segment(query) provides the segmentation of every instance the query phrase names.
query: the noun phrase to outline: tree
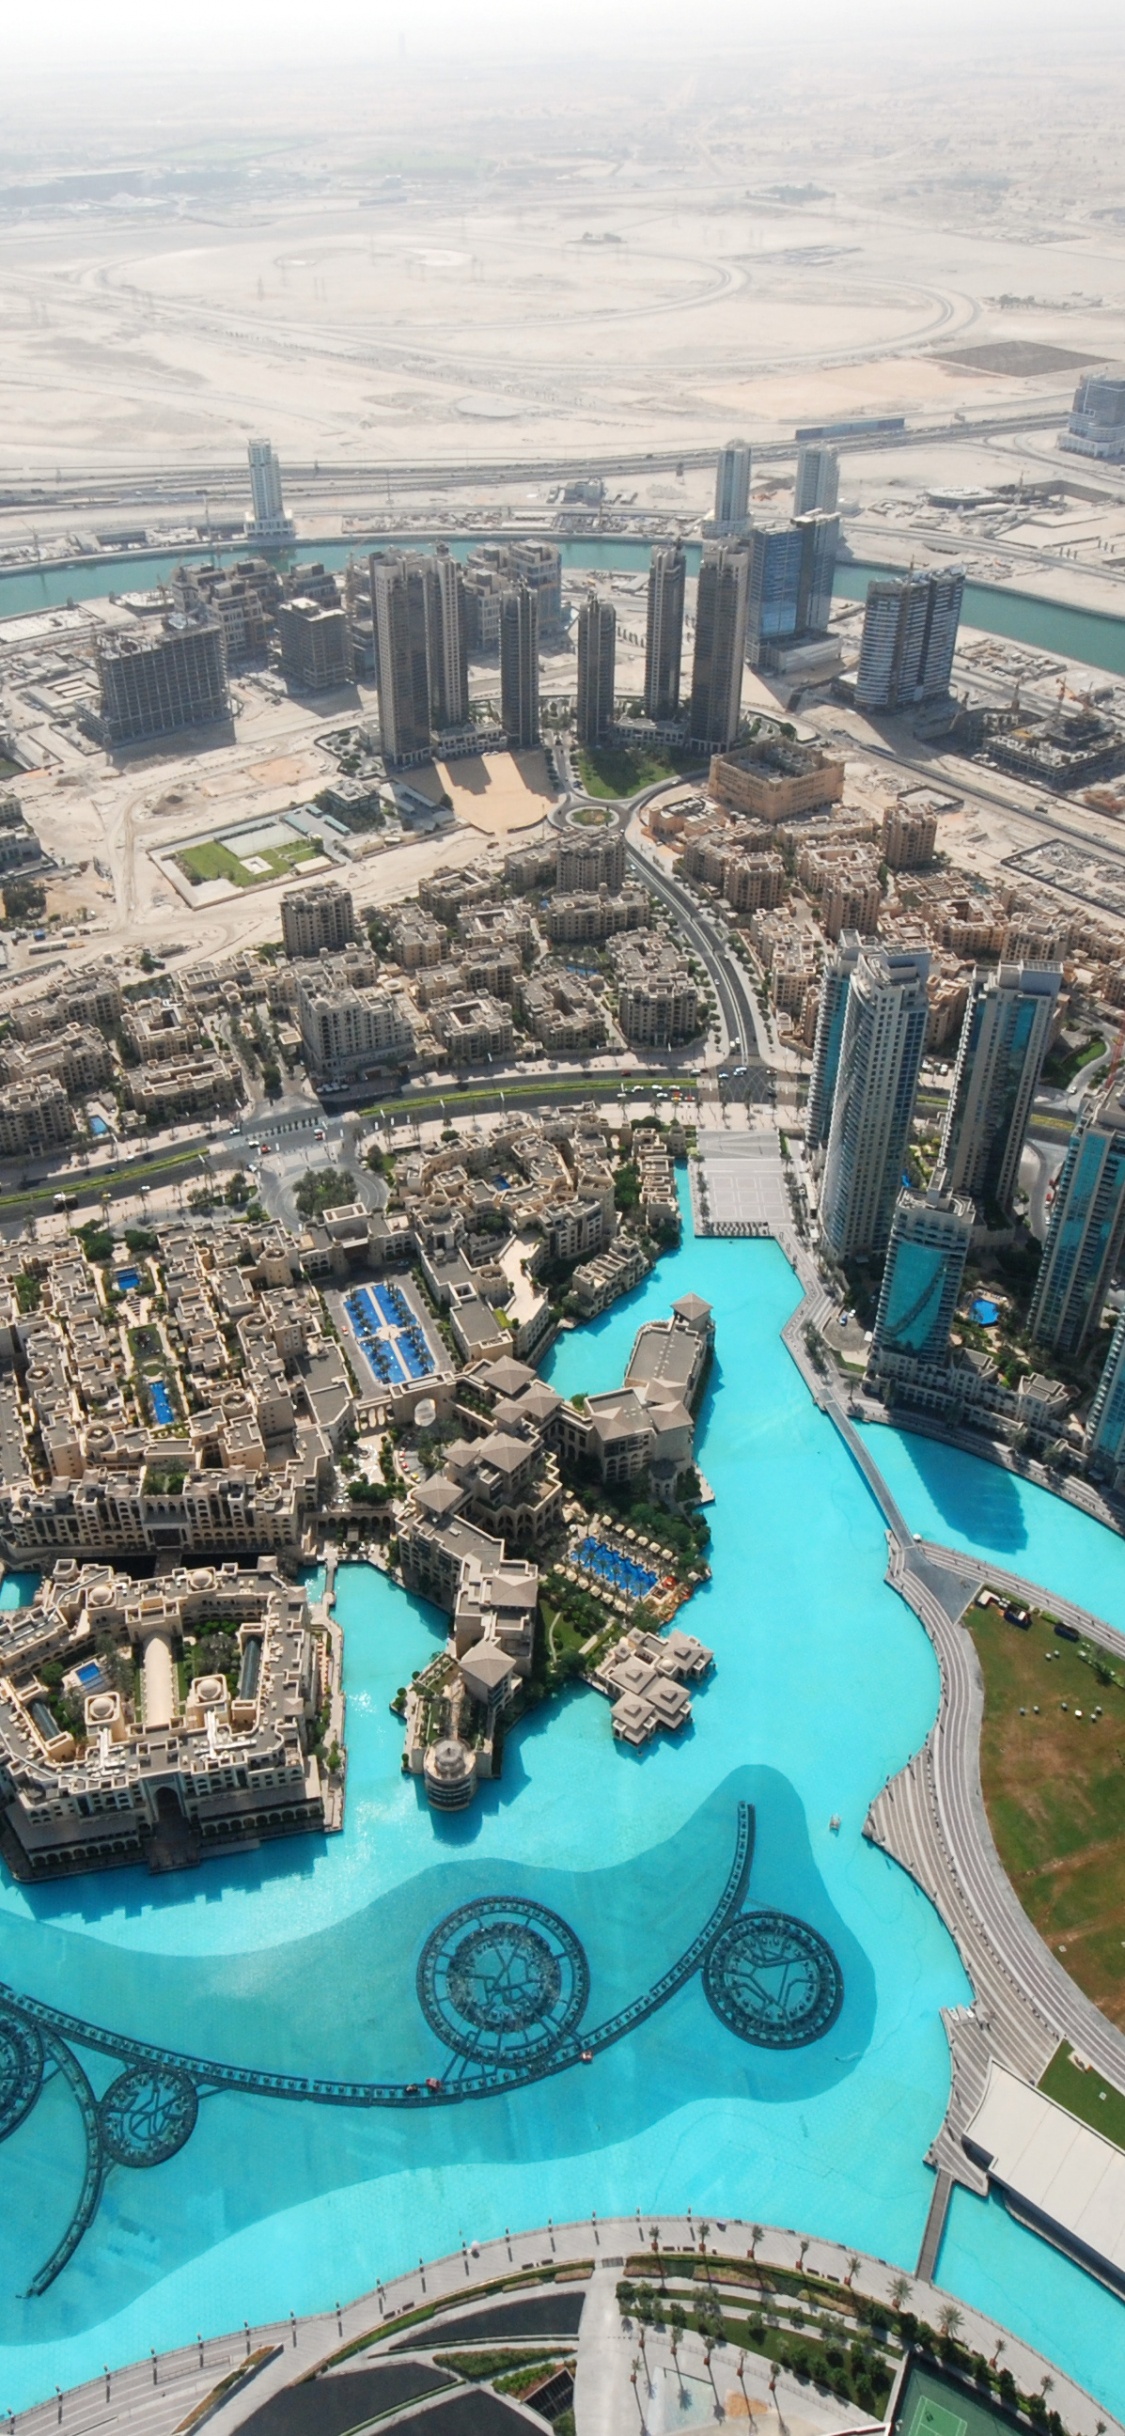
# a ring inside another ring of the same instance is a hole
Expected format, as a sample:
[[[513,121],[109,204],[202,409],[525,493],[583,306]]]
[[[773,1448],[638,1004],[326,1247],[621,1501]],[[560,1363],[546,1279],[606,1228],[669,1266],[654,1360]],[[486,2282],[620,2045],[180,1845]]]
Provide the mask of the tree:
[[[15,924],[41,919],[46,909],[46,894],[41,882],[24,875],[12,875],[3,881],[1,890],[6,921]]]
[[[955,2337],[963,2322],[962,2312],[955,2304],[947,2303],[939,2312],[938,2323],[941,2333],[948,2339]]]
[[[893,2278],[891,2286],[891,2299],[896,2309],[901,2310],[905,2302],[909,2299],[912,2287],[909,2278],[900,2273]]]

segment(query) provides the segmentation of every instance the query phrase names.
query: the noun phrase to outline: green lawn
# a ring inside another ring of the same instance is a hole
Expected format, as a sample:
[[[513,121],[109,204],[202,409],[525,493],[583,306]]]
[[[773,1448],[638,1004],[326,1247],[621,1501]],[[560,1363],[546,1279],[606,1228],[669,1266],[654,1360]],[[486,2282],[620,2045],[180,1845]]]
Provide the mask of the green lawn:
[[[1125,1667],[1097,1649],[1060,1640],[1038,1614],[1026,1632],[1007,1623],[998,1609],[973,1607],[967,1617],[983,1670],[985,1705],[981,1742],[981,1776],[987,1811],[1001,1860],[1028,1915],[1076,1983],[1118,2026],[1125,2026],[1125,1804]]]
[[[576,756],[579,774],[587,794],[607,800],[631,796],[644,787],[699,766],[699,756],[652,748],[607,746],[580,750]]]
[[[1125,2095],[1103,2079],[1094,2070],[1077,2068],[1071,2061],[1072,2049],[1065,2040],[1059,2047],[1038,2084],[1045,2095],[1125,2151]]]
[[[226,879],[242,889],[263,884],[263,874],[252,871],[228,846],[218,839],[208,839],[179,851],[175,858],[180,869],[195,884],[219,878]],[[312,858],[321,850],[320,841],[294,836],[292,844],[262,850],[261,858],[269,867],[269,877],[280,877],[297,865]]]
[[[1049,1057],[1044,1064],[1043,1079],[1051,1088],[1065,1089],[1084,1068],[1105,1052],[1106,1044],[1104,1037],[1096,1036],[1090,1041],[1068,1053]]]

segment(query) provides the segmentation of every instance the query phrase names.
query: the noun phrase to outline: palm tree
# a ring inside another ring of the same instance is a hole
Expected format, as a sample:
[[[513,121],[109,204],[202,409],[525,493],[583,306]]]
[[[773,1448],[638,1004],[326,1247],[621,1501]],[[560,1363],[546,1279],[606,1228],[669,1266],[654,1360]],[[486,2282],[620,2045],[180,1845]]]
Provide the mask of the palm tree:
[[[847,2262],[847,2272],[844,2280],[847,2287],[850,2288],[861,2264],[858,2254],[849,2254]]]
[[[890,2290],[892,2300],[896,2309],[901,2310],[911,2293],[912,2288],[910,2279],[900,2273],[893,2278]]]
[[[990,2361],[991,2368],[995,2370],[1001,2355],[1006,2349],[1006,2341],[1001,2337],[998,2341]]]
[[[938,2326],[944,2337],[953,2338],[957,2333],[963,2321],[961,2311],[953,2303],[944,2305],[938,2316]]]
[[[1050,2374],[1045,2374],[1041,2381],[1040,2389],[1045,2399],[1050,2391],[1054,2390],[1054,2380]]]
[[[754,2224],[751,2228],[751,2239],[750,2258],[754,2260],[757,2246],[764,2236],[764,2228],[758,2224]]]

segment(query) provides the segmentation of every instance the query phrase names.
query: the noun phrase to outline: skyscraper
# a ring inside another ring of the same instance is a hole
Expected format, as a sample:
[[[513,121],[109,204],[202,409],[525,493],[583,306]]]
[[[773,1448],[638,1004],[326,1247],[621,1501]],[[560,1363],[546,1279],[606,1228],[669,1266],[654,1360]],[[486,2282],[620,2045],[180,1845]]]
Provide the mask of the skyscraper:
[[[373,553],[370,560],[372,608],[375,634],[380,725],[384,754],[393,764],[426,756],[431,746],[432,708],[430,661],[430,596],[426,570],[432,563],[418,553],[389,551]]]
[[[902,578],[879,578],[869,584],[856,685],[857,707],[892,712],[948,694],[965,582],[963,569],[954,567],[935,572],[913,572]]]
[[[720,452],[717,465],[714,517],[714,524],[717,536],[737,535],[746,531],[749,515],[749,496],[751,476],[751,449],[748,442],[733,439]]]
[[[685,584],[685,556],[679,542],[655,549],[651,557],[648,590],[644,701],[646,716],[656,722],[674,721],[679,715]]]
[[[259,542],[278,543],[293,539],[295,529],[292,519],[285,513],[279,461],[270,443],[264,440],[248,442],[248,458],[253,509],[246,520],[246,537]]]
[[[897,950],[871,946],[863,949],[849,983],[819,1212],[825,1238],[839,1259],[881,1252],[887,1243],[894,1204],[901,1185],[928,1020],[929,951],[920,949]]]
[[[1125,459],[1125,366],[1106,365],[1084,374],[1078,384],[1066,431],[1059,435],[1059,446],[1064,450],[1107,461]]]
[[[1060,1171],[1029,1317],[1030,1335],[1063,1357],[1077,1360],[1097,1328],[1125,1235],[1125,1104],[1116,1085],[1098,1107],[1087,1106],[1073,1130]]]
[[[429,594],[429,639],[431,718],[434,729],[440,731],[465,726],[469,716],[465,601],[461,567],[444,545],[439,545],[433,560],[425,562]]]
[[[539,717],[538,603],[536,592],[522,582],[506,588],[500,600],[501,720],[512,749],[529,750],[540,742]]]
[[[839,534],[838,517],[815,514],[784,522],[757,523],[746,540],[750,563],[747,624],[747,655],[752,665],[770,665],[773,656],[828,628]]]
[[[1125,1315],[1124,1311],[1117,1319],[1087,1423],[1087,1449],[1096,1470],[1117,1474],[1125,1464]]]
[[[592,586],[579,612],[577,642],[577,699],[576,722],[579,744],[592,745],[602,741],[613,724],[616,632],[616,615],[613,602],[599,597]]]
[[[825,443],[804,443],[798,451],[794,499],[794,516],[799,517],[808,513],[832,514],[837,507],[839,488],[839,462],[837,452]]]
[[[905,1189],[896,1199],[871,1349],[870,1368],[893,1380],[908,1381],[913,1373],[948,1364],[950,1330],[961,1288],[974,1217],[972,1202],[935,1183],[923,1193]]]
[[[102,728],[106,742],[115,745],[148,740],[183,729],[227,722],[231,713],[222,625],[208,609],[187,615],[174,613],[161,620],[157,631],[105,631],[95,642]]]
[[[699,575],[689,720],[690,739],[702,747],[725,751],[736,739],[739,726],[748,601],[749,555],[744,545],[721,543],[704,545]]]
[[[1062,974],[1060,967],[1029,967],[1002,963],[994,974],[976,973],[963,1023],[941,1147],[941,1164],[950,1191],[969,1193],[976,1201],[1010,1216],[1024,1140],[1048,1042]]]
[[[825,1146],[829,1135],[849,984],[863,948],[859,932],[845,929],[840,935],[835,952],[822,977],[806,1116],[806,1144],[811,1151]]]

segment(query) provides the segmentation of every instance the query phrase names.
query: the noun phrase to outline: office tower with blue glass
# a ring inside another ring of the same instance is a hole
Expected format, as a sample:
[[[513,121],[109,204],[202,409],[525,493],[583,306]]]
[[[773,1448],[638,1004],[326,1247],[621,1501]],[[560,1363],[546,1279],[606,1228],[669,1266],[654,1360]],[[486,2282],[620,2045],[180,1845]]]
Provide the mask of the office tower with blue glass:
[[[613,726],[616,636],[616,615],[613,603],[590,589],[578,615],[576,732],[580,745],[595,746],[604,740]]]
[[[1077,386],[1067,427],[1059,436],[1058,444],[1063,450],[1103,461],[1125,460],[1125,364],[1101,366],[1084,374]]]
[[[861,952],[849,982],[820,1201],[821,1227],[830,1250],[841,1261],[881,1253],[887,1245],[895,1201],[901,1189],[928,1022],[929,950],[891,949],[871,944]]]
[[[1087,1423],[1087,1453],[1092,1471],[1113,1477],[1115,1487],[1120,1487],[1125,1473],[1125,1312],[1121,1312],[1116,1322]]]
[[[683,546],[679,542],[656,548],[652,554],[649,576],[645,666],[644,704],[646,717],[658,724],[676,721],[679,716],[682,658],[686,564]]]
[[[751,475],[751,450],[749,442],[733,439],[721,450],[717,465],[713,527],[716,537],[737,536],[746,532],[749,520],[749,502]]]
[[[888,714],[941,699],[948,695],[964,591],[964,569],[953,567],[935,572],[911,572],[902,578],[877,578],[868,587],[855,695],[857,707]]]
[[[1060,966],[1027,966],[1003,962],[994,973],[976,972],[965,1014],[941,1146],[941,1164],[951,1190],[969,1194],[986,1213],[1010,1218],[1019,1175],[1020,1158],[1051,1033],[1062,976]]]
[[[1118,1084],[1099,1103],[1084,1110],[1072,1132],[1059,1175],[1029,1318],[1030,1335],[1064,1359],[1077,1360],[1085,1352],[1099,1324],[1125,1237],[1125,1107]]]
[[[837,508],[839,491],[839,463],[837,451],[825,443],[803,443],[798,451],[794,497],[794,515],[798,517],[810,513],[833,514]]]
[[[896,1200],[868,1367],[892,1389],[940,1386],[950,1364],[950,1331],[961,1289],[974,1218],[972,1201],[948,1191],[941,1179],[923,1192],[904,1190]]]
[[[744,543],[705,544],[698,579],[695,639],[688,723],[690,741],[702,750],[725,751],[738,739],[746,639],[750,556]]]
[[[836,516],[813,514],[786,521],[757,522],[747,539],[750,561],[746,653],[751,665],[771,671],[782,667],[785,654],[825,635],[830,617],[840,524]]]
[[[828,1141],[849,985],[862,951],[862,940],[858,931],[842,931],[834,952],[822,976],[806,1115],[805,1142],[810,1151],[822,1150]]]

